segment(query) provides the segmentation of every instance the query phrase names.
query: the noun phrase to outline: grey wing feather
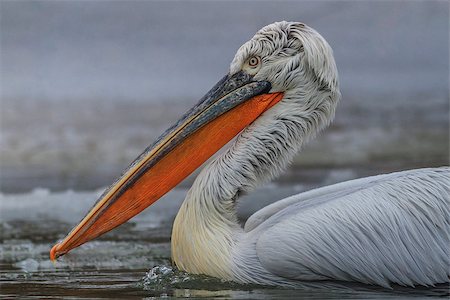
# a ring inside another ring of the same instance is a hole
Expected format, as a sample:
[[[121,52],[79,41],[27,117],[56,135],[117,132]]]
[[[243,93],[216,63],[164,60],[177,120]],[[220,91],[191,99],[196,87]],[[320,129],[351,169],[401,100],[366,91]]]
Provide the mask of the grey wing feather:
[[[313,205],[317,205],[319,199],[326,199],[326,201],[348,194],[372,184],[382,179],[386,179],[396,175],[394,174],[385,174],[363,178],[348,181],[335,184],[328,186],[315,189],[277,201],[259,210],[250,216],[247,220],[244,227],[245,232],[251,231],[277,212],[293,204],[302,202],[303,203],[307,203],[309,199]]]
[[[263,267],[272,273],[285,278],[297,280],[334,279],[389,286],[391,282],[403,285],[431,285],[442,282],[448,282],[450,273],[449,233],[450,229],[450,169],[446,168],[417,170],[390,174],[371,181],[367,181],[358,188],[354,185],[349,189],[341,189],[336,192],[323,193],[315,199],[294,202],[291,198],[291,204],[279,210],[261,224],[258,229],[261,233],[256,245],[256,253]]]

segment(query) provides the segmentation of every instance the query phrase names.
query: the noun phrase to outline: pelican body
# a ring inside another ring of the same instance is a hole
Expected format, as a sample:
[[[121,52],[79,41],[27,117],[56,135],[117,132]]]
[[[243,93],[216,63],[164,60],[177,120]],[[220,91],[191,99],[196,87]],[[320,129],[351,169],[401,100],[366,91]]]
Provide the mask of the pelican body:
[[[241,283],[296,287],[302,282],[330,280],[371,284],[389,287],[393,284],[412,286],[421,285],[428,286],[449,281],[450,269],[450,169],[446,167],[413,170],[353,180],[306,192],[275,202],[252,215],[243,227],[237,222],[236,209],[239,196],[272,179],[283,171],[303,145],[332,121],[340,96],[337,71],[331,48],[319,33],[302,23],[284,21],[265,26],[238,50],[227,74],[190,110],[137,158],[115,183],[108,188],[81,222],[60,242],[52,248],[50,255],[53,259],[125,222],[152,204],[190,174],[227,143],[235,138],[228,148],[205,166],[194,182],[174,221],[172,236],[172,259],[179,269],[198,274],[205,274]]]

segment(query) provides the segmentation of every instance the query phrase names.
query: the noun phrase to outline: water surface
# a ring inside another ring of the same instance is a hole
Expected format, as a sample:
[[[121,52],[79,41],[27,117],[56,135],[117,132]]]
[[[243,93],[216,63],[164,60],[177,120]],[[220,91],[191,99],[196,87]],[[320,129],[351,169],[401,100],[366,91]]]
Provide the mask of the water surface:
[[[85,244],[53,263],[48,259],[48,252],[53,243],[64,236],[81,218],[100,194],[101,190],[86,192],[74,191],[52,192],[47,189],[35,189],[31,192],[18,194],[0,194],[1,219],[0,226],[0,237],[2,242],[0,248],[1,297],[25,296],[31,298],[51,297],[92,298],[118,298],[179,297],[232,299],[322,299],[327,298],[354,299],[406,298],[413,297],[448,296],[448,286],[415,289],[396,287],[392,290],[360,285],[343,286],[339,283],[328,283],[306,284],[304,289],[292,290],[242,285],[226,282],[206,276],[190,275],[172,268],[170,257],[170,232],[173,219],[186,193],[186,189],[176,189],[132,220],[95,241]],[[253,211],[275,200],[300,191],[311,186],[299,185],[277,185],[273,184],[244,197],[239,209],[239,216],[243,221]],[[335,174],[327,179],[330,180],[348,177],[349,173],[341,172],[339,176]]]

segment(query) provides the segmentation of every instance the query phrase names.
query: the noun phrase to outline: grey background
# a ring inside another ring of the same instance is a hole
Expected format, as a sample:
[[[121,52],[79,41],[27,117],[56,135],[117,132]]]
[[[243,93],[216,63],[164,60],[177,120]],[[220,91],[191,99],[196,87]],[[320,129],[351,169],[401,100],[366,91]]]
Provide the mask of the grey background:
[[[317,170],[338,170],[339,179],[416,167],[448,164],[449,92],[449,1],[213,1],[0,1],[1,116],[0,165],[1,192],[21,191],[40,186],[56,189],[91,189],[110,183],[124,167],[183,112],[192,105],[226,72],[236,50],[260,28],[275,21],[286,20],[302,21],[319,31],[333,47],[341,81],[342,98],[334,124],[302,152],[284,180],[296,182],[321,173]]]

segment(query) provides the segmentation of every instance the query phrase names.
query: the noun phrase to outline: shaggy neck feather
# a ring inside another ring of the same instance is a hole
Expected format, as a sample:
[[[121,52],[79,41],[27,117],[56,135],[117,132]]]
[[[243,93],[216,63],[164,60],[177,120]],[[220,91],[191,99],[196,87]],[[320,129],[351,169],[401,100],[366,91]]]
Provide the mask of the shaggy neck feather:
[[[237,199],[242,192],[249,192],[261,183],[266,182],[279,174],[291,161],[304,142],[310,138],[329,123],[334,114],[334,107],[333,98],[329,92],[320,92],[312,93],[300,89],[285,93],[283,100],[277,106],[266,112],[247,128],[237,137],[232,146],[205,167],[196,179],[179,211],[174,223],[172,238],[172,258],[180,269],[193,273],[206,274],[222,278],[231,278],[231,251],[243,230],[237,220],[235,205]],[[315,95],[307,98],[306,95]]]

